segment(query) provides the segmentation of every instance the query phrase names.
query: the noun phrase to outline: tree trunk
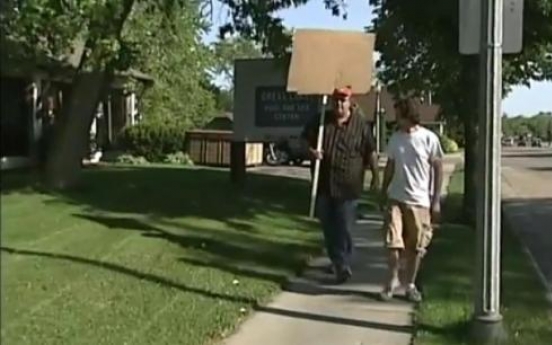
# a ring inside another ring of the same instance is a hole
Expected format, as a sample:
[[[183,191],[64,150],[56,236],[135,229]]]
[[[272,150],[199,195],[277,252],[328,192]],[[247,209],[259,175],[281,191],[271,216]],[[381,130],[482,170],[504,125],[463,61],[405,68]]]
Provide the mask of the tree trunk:
[[[48,153],[46,165],[46,182],[49,187],[55,189],[65,189],[75,186],[80,180],[82,159],[87,152],[90,138],[90,129],[101,98],[109,87],[113,77],[115,60],[107,62],[104,67],[97,67],[91,74],[83,71],[84,64],[88,58],[88,54],[83,52],[72,86],[71,95],[63,107],[60,123],[55,125],[51,148]],[[123,0],[121,7],[115,18],[105,18],[105,25],[110,27],[105,36],[120,39],[123,27],[133,8],[135,0]],[[86,47],[91,50],[95,48],[98,38],[89,37],[86,43]]]
[[[77,184],[80,176],[82,160],[88,149],[90,128],[102,94],[103,87],[108,79],[108,72],[100,72],[86,73],[82,72],[77,75],[73,83],[70,97],[64,105],[59,122],[54,129],[54,134],[46,165],[46,183],[50,188],[59,189],[66,189]]]
[[[478,139],[479,87],[478,83],[479,77],[479,58],[470,56],[462,59],[462,68],[460,93],[457,98],[462,101],[457,105],[462,114],[465,144],[464,167],[464,192],[462,210],[464,222],[470,225],[474,225],[476,220],[476,181],[477,151]]]
[[[463,209],[463,218],[468,225],[475,225],[476,205],[476,176],[477,154],[477,124],[475,123],[477,119],[472,115],[467,115],[464,121],[465,151],[464,152],[464,184]]]

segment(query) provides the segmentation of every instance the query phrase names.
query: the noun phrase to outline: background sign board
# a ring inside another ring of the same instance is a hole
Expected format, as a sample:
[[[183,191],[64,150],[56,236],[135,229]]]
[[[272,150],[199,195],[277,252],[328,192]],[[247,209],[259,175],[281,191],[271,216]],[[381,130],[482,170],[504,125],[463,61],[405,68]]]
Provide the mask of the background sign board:
[[[318,96],[302,95],[286,91],[286,86],[258,86],[255,91],[255,127],[302,127],[319,110],[320,100]]]
[[[304,125],[310,116],[315,116],[319,110],[320,96],[300,96],[295,93],[288,93],[286,89],[289,64],[289,60],[279,60],[271,58],[263,59],[240,59],[235,61],[234,68],[234,90],[233,139],[237,141],[263,142],[272,141],[286,137],[299,137]],[[314,108],[314,113],[308,114],[311,108]]]
[[[468,55],[479,54],[480,50],[481,30],[481,20],[482,0],[459,0],[459,50],[461,54]],[[524,0],[503,0],[503,42],[502,46],[504,54],[513,54],[522,52],[523,34],[523,16]]]

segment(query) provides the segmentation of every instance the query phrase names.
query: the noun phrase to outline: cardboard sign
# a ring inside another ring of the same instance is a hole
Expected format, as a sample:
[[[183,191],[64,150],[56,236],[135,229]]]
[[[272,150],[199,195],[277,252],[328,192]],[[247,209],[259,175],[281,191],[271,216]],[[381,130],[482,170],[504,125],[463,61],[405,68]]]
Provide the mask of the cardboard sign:
[[[330,95],[336,87],[351,86],[355,94],[366,94],[370,91],[372,84],[372,76],[375,35],[362,32],[309,29],[300,29],[295,32],[293,39],[293,47],[287,82],[287,90],[300,94],[321,95]]]

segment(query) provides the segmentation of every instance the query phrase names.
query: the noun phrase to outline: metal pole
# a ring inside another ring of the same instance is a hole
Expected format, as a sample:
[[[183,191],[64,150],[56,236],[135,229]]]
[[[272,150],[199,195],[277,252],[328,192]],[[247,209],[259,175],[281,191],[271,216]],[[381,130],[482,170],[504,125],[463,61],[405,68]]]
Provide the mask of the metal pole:
[[[376,134],[375,132],[376,140],[376,151],[379,155],[381,152],[381,102],[380,98],[381,92],[381,88],[379,84],[376,87],[376,105],[375,124]]]
[[[476,230],[477,234],[476,263],[476,288],[474,322],[474,334],[478,344],[498,343],[503,339],[505,334],[502,325],[502,316],[500,312],[500,255],[501,233],[501,180],[500,176],[501,156],[500,135],[501,131],[502,73],[503,0],[482,0],[481,61],[480,109],[479,136],[479,153],[477,169],[479,185],[477,189],[478,197]]]

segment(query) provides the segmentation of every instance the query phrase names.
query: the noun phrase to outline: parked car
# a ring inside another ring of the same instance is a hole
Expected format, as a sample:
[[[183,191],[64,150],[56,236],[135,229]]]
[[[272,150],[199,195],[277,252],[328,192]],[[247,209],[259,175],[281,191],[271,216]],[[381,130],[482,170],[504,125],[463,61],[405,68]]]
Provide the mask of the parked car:
[[[502,140],[502,145],[505,146],[514,146],[515,144],[514,138],[511,137],[507,137]]]
[[[531,145],[533,147],[542,147],[542,140],[539,138],[533,138]]]
[[[309,158],[308,150],[301,140],[284,138],[278,141],[265,144],[264,155],[264,159],[265,163],[271,166],[286,165],[292,164],[295,165],[302,165],[304,161],[308,160]]]

